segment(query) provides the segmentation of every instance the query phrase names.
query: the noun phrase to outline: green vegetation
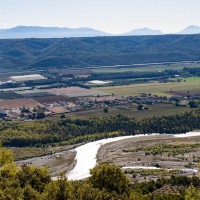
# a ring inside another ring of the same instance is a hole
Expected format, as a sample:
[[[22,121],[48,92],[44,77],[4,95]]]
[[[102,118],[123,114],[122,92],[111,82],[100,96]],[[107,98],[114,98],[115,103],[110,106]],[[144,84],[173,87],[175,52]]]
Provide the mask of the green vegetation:
[[[128,180],[122,171],[119,167],[110,166],[108,165],[103,164],[93,168],[90,172],[90,173],[92,176],[89,180],[94,187],[99,189],[101,190],[106,189],[107,192],[116,192],[117,194],[121,194],[128,193],[128,186],[129,182]],[[113,181],[114,180],[116,181]]]
[[[177,81],[184,81],[188,82],[195,81],[199,81],[200,79],[200,77],[198,76],[194,76],[194,77],[180,78],[182,77],[175,78],[171,78],[168,80]]]
[[[117,136],[122,135],[130,135],[150,133],[161,133],[171,134],[188,132],[200,128],[199,120],[200,120],[200,110],[191,110],[193,111],[186,112],[182,114],[169,116],[153,117],[131,118],[123,115],[109,116],[101,118],[82,119],[77,119],[73,120],[68,118],[60,120],[54,122],[45,120],[40,121],[24,122],[18,122],[14,123],[10,122],[0,122],[0,139],[5,146],[15,146],[19,147],[32,146],[41,146],[47,144],[59,143],[64,144],[72,144],[79,143],[85,141],[91,141],[104,138]]]
[[[151,175],[163,177],[167,176],[178,175],[179,175],[184,172],[180,171],[181,170],[175,170],[159,169],[154,169],[140,170],[136,170],[128,169],[123,173],[128,174],[132,174],[133,176],[133,177],[138,175],[139,174],[143,176],[147,176]]]
[[[109,111],[108,107],[105,107],[103,110],[104,113],[108,113]]]
[[[128,152],[132,152],[145,151],[145,155],[154,155],[152,156],[158,155],[162,155],[164,153],[168,153],[168,156],[174,155],[172,156],[179,155],[183,155],[187,153],[192,152],[197,148],[200,148],[200,143],[187,143],[183,144],[183,143],[178,144],[174,143],[175,144],[171,143],[173,144],[163,144],[150,146],[146,147],[132,148],[124,150],[122,151]]]
[[[120,200],[149,200],[153,199],[158,200],[199,200],[200,193],[198,188],[200,187],[200,179],[196,177],[175,176],[173,175],[169,178],[162,178],[155,181],[151,180],[152,181],[139,182],[131,183],[119,167],[102,164],[97,166],[90,171],[91,175],[89,179],[82,181],[69,181],[64,175],[60,175],[57,180],[51,180],[48,171],[44,168],[29,167],[25,165],[23,165],[20,170],[13,161],[11,152],[1,148],[0,153],[0,199],[5,200],[76,200]]]
[[[98,88],[99,91],[104,92],[110,94],[120,95],[123,96],[132,96],[137,95],[143,93],[150,93],[155,94],[159,96],[172,96],[175,94],[171,92],[183,92],[187,93],[188,90],[190,92],[194,91],[198,91],[200,86],[200,79],[191,79],[190,81],[182,82],[173,82],[163,83],[157,82],[141,84],[128,85],[109,87],[104,87]]]
[[[190,101],[189,104],[190,108],[197,108],[198,107],[198,103],[195,101]]]
[[[12,147],[8,149],[12,152],[14,160],[18,160],[30,158],[40,156],[42,156],[54,153],[56,152],[55,150],[44,148],[24,147],[26,148],[14,148]]]
[[[199,60],[199,56],[200,36],[198,35],[163,35],[159,36],[121,37],[107,37],[85,38],[75,38],[53,39],[33,39],[11,40],[0,40],[0,57],[2,57],[0,65],[2,69],[6,68],[12,70],[16,67],[21,66],[21,70],[34,67],[36,68],[53,67],[61,68],[78,67],[100,66],[117,65],[128,65],[136,63],[148,63],[172,61],[194,60]]]
[[[167,65],[158,65],[142,66],[138,66],[126,67],[106,68],[102,68],[94,69],[93,71],[96,73],[111,73],[128,72],[155,72],[169,70],[180,70],[184,68],[184,67],[193,68],[199,68],[200,66],[200,64],[169,64]]]
[[[53,94],[46,92],[40,92],[36,93],[25,93],[20,95],[24,97],[26,98],[30,98],[41,97],[51,96],[55,96]]]
[[[14,92],[0,92],[0,99],[10,99],[23,98],[23,96]]]
[[[109,111],[108,113],[104,113],[102,109],[96,109],[84,111],[76,112],[67,114],[68,117],[75,119],[86,119],[96,117],[102,117],[110,115],[115,115],[120,114],[125,115],[131,117],[142,117],[163,116],[163,115],[167,116],[182,113],[186,111],[189,111],[189,108],[185,106],[176,106],[172,104],[157,104],[153,105],[148,105],[149,110],[138,111],[136,107],[137,106],[133,106],[129,109],[121,109],[114,107],[109,107]]]

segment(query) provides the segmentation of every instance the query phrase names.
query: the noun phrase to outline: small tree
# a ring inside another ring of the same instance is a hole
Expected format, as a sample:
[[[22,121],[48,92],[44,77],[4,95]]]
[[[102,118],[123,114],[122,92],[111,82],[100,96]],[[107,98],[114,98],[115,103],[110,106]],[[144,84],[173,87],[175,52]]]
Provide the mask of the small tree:
[[[108,111],[108,107],[104,107],[103,111],[105,112],[103,113],[108,113],[109,109]]]
[[[125,175],[120,168],[116,166],[112,166],[104,164],[100,164],[102,165],[97,166],[91,170],[90,169],[90,174],[92,175],[89,180],[89,181],[93,186],[93,187],[101,190],[105,190],[109,192],[115,192],[119,194],[127,193],[128,191],[128,187],[129,181]]]
[[[24,105],[21,109],[21,113],[26,113],[30,112],[29,108],[26,108]]]
[[[36,119],[37,118],[38,119],[42,119],[46,117],[46,115],[42,112],[38,112],[37,115]]]
[[[198,190],[192,185],[191,184],[187,190],[186,189],[185,200],[199,200],[200,198],[200,194]]]
[[[197,102],[193,101],[190,101],[189,104],[190,108],[196,108],[198,106]]]
[[[71,182],[68,181],[64,175],[60,176],[57,181],[53,181],[49,182],[49,183],[45,188],[43,195],[43,199],[54,200],[65,200],[72,199],[72,194],[73,190]]]
[[[138,105],[137,109],[139,110],[143,110],[143,105],[141,104],[139,105]]]
[[[61,120],[62,119],[66,118],[64,113],[63,112],[60,116]]]
[[[36,117],[36,113],[31,113],[29,116],[30,119],[35,119]]]

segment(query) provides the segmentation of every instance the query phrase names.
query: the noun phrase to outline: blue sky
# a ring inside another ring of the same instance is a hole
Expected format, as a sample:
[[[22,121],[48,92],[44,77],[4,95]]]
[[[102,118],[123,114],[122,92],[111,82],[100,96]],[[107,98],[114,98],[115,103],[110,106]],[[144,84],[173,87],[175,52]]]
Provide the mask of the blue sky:
[[[122,33],[137,28],[148,27],[154,29],[159,29],[165,33],[176,32],[184,28],[189,25],[195,25],[200,26],[200,0],[0,0],[0,28],[7,28],[20,25],[39,26],[53,26],[77,28],[78,27],[89,27],[105,31],[111,33]]]

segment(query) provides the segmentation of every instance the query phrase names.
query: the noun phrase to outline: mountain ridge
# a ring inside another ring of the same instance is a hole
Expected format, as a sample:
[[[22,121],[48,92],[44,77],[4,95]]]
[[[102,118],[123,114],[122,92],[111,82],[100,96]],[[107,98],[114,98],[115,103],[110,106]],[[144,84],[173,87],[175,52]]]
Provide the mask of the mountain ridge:
[[[105,36],[109,36],[110,34],[94,29],[86,27],[80,28],[69,28],[51,27],[31,26],[18,26],[16,27],[15,27],[7,29],[0,29],[0,39],[14,39],[33,38],[56,38],[75,37],[90,37]]]
[[[200,32],[200,27],[199,26],[191,25],[189,26],[177,33],[178,34],[199,34]]]
[[[134,29],[128,32],[120,34],[113,34],[107,33],[103,31],[87,27],[76,28],[58,27],[52,27],[32,26],[19,26],[15,27],[6,29],[0,29],[0,39],[15,39],[36,38],[57,38],[84,37],[99,37],[112,36],[141,36],[162,35],[168,35],[164,33],[163,33],[159,30],[149,29],[151,28],[146,27],[142,28]],[[191,25],[176,33],[170,33],[175,35],[178,34],[199,34],[200,32],[200,27],[198,26]]]
[[[96,66],[100,66],[127,65],[149,63],[168,62],[191,61],[200,61],[200,34],[195,35],[170,35],[148,36],[126,36],[104,37],[76,38],[28,39],[14,39],[0,40],[0,59],[1,57],[0,68],[3,69],[22,67],[25,69],[30,69],[35,68],[39,69],[60,68],[83,68]]]
[[[144,28],[134,29],[130,31],[123,34],[125,36],[135,35],[133,36],[141,35],[162,35],[163,33],[159,30],[155,30],[145,27]]]

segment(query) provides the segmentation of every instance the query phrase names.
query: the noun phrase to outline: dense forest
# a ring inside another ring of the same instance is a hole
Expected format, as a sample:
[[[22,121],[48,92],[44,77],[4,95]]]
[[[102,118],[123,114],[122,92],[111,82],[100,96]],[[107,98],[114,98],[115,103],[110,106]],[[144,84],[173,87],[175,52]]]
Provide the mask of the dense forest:
[[[46,168],[40,168],[30,167],[23,165],[20,170],[13,161],[11,152],[2,148],[0,150],[0,199],[3,200],[200,200],[200,193],[198,189],[200,186],[200,180],[197,176],[192,178],[181,176],[171,176],[169,179],[161,178],[156,181],[137,182],[131,183],[119,167],[103,164],[97,166],[90,170],[91,177],[84,181],[69,181],[64,175],[60,175],[57,180],[53,180],[52,181]]]
[[[145,134],[149,133],[172,134],[183,133],[191,131],[196,129],[200,129],[200,110],[194,110],[184,113],[171,116],[153,117],[149,117],[133,118],[126,116],[120,115],[87,119],[76,119],[74,120],[69,118],[63,119],[56,121],[51,121],[47,120],[26,122],[0,122],[0,139],[4,146],[14,146],[18,147],[29,146],[39,146],[47,144],[72,144],[91,141],[104,138],[120,136],[121,135],[126,135]]]
[[[164,62],[169,61],[193,61],[200,60],[199,52],[200,53],[199,47],[200,45],[200,35],[172,35],[150,36],[137,36],[115,37],[78,38],[47,39],[34,39],[0,40],[0,69],[20,67],[25,69],[36,68],[41,68],[45,67],[45,69],[49,67],[60,68],[81,67],[81,68],[94,66],[115,65],[128,65],[138,63]]]

